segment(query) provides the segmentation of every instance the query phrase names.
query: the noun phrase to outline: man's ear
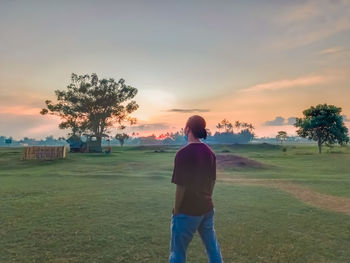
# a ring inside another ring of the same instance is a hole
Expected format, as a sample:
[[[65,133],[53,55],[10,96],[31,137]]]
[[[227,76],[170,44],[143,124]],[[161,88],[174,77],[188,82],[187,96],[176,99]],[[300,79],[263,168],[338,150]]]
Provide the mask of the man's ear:
[[[190,127],[187,127],[187,136],[189,136],[191,132],[191,131]]]

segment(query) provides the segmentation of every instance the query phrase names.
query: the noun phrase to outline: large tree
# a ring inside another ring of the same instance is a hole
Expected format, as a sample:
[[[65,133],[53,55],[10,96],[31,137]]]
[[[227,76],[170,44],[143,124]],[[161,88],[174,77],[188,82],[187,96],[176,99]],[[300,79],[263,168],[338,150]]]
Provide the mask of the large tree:
[[[136,119],[129,116],[131,113],[138,109],[138,104],[133,99],[137,93],[137,89],[133,87],[126,85],[124,78],[117,81],[111,78],[107,79],[99,79],[96,74],[86,75],[78,75],[73,73],[71,76],[71,84],[68,85],[66,90],[55,90],[57,100],[56,104],[49,100],[45,101],[47,107],[41,110],[41,115],[50,114],[59,116],[62,121],[58,127],[62,129],[71,129],[73,135],[80,135],[84,132],[88,132],[96,136],[100,144],[102,136],[112,127],[118,123],[123,129],[123,124],[126,120],[132,125],[136,123]]]
[[[324,143],[329,144],[333,144],[338,143],[342,145],[349,142],[348,131],[347,127],[344,124],[343,118],[340,113],[341,113],[342,109],[333,105],[319,104],[320,105],[310,107],[310,108],[303,111],[304,118],[296,118],[295,126],[298,128],[297,132],[299,136],[312,140],[317,141],[318,145],[319,153],[322,154],[322,146]]]

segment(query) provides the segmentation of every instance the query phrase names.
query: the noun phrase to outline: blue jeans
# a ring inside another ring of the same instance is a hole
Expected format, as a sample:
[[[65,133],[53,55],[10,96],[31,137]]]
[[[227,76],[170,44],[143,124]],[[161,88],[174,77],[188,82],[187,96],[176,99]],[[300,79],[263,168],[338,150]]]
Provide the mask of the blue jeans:
[[[214,216],[215,208],[209,212],[201,216],[192,216],[180,213],[176,215],[172,215],[171,226],[171,235],[170,250],[169,263],[181,263],[186,262],[186,252],[187,248],[195,233],[198,230],[200,236],[205,247],[210,263],[223,263],[219,245],[216,236],[214,228]]]

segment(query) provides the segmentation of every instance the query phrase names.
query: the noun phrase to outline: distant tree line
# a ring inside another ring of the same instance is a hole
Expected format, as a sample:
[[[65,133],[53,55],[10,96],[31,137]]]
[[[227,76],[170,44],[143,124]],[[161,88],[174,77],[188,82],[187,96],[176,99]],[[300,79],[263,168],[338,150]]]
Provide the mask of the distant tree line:
[[[217,130],[214,134],[208,129],[208,135],[205,142],[209,144],[243,144],[253,142],[281,143],[285,142],[308,143],[313,140],[317,143],[320,154],[322,151],[323,144],[330,146],[334,144],[346,145],[349,141],[348,130],[344,123],[344,118],[341,114],[342,109],[333,105],[321,104],[311,107],[303,112],[304,117],[296,119],[295,127],[299,128],[296,133],[300,136],[288,136],[287,131],[279,131],[275,138],[270,138],[266,137],[255,139],[254,126],[249,123],[237,121],[233,124],[225,118],[216,125]],[[181,145],[185,143],[183,128],[179,131],[175,132],[168,132],[157,136],[153,134],[148,136],[140,136],[135,132],[130,135],[123,133],[116,134],[113,138],[102,138],[102,145]],[[19,141],[14,140],[10,137],[0,136],[0,146],[43,145],[66,145],[67,143],[63,137],[56,139],[52,136],[48,136],[43,140],[37,140],[26,137]]]
[[[22,146],[45,145],[50,145],[54,146],[67,145],[67,142],[66,142],[64,137],[55,138],[51,135],[52,136],[48,136],[44,139],[38,140],[33,138],[25,137],[23,139],[17,140],[12,139],[12,137],[0,136],[0,146]],[[11,143],[6,142],[10,139],[11,139]]]
[[[139,136],[139,133],[133,133],[129,135],[125,133],[119,133],[109,138],[103,138],[101,142],[103,146],[108,144],[115,145],[181,145],[185,143],[183,128],[180,131],[163,133],[158,136],[154,134],[147,136]],[[253,125],[247,123],[236,121],[234,126],[235,130],[234,132],[233,125],[228,120],[224,119],[217,126],[218,130],[214,134],[207,128],[208,135],[205,141],[210,144],[231,144],[238,143],[242,144],[249,143],[254,137],[253,129],[254,130]],[[12,145],[67,145],[65,138],[61,137],[56,139],[52,136],[48,136],[43,140],[37,140],[26,137],[21,140],[13,141]],[[0,145],[5,146],[5,136],[0,136]]]
[[[254,137],[254,126],[249,123],[237,121],[233,124],[226,119],[224,119],[216,125],[217,130],[214,134],[207,128],[208,135],[205,141],[209,144],[244,144],[248,143],[252,141]],[[154,134],[147,136],[135,137],[131,136],[127,138],[122,140],[122,144],[129,145],[181,145],[185,143],[184,134],[183,128],[179,131],[175,132],[168,132],[157,136]],[[121,141],[120,138],[124,138],[122,134],[117,134],[117,140]]]

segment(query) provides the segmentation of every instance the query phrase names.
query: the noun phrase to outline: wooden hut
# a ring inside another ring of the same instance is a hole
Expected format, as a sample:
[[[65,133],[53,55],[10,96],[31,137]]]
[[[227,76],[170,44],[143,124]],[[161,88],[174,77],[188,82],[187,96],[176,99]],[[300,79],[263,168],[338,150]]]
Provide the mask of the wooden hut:
[[[108,135],[104,134],[101,135],[87,134],[86,133],[82,135],[86,137],[86,141],[83,141],[80,136],[74,135],[67,139],[67,141],[70,145],[70,152],[76,152],[101,153],[102,151],[101,143],[103,137],[109,137]]]
[[[83,152],[84,147],[84,143],[81,139],[81,137],[77,135],[73,135],[66,140],[69,143],[70,147],[70,152]]]

